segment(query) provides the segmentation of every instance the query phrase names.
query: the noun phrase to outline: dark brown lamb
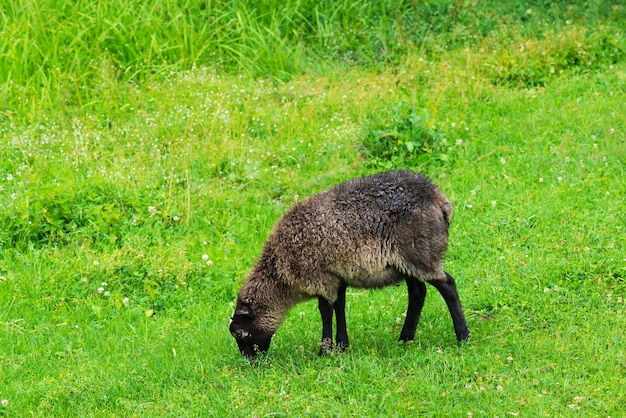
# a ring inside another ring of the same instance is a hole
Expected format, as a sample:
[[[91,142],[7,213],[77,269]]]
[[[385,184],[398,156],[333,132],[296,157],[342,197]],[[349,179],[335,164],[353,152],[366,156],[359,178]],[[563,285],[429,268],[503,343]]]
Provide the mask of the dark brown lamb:
[[[407,171],[392,171],[347,181],[298,203],[277,222],[266,243],[263,252],[240,291],[230,329],[242,354],[251,359],[259,352],[267,352],[273,335],[294,304],[317,297],[323,324],[321,354],[332,349],[332,319],[334,310],[336,321],[336,345],[341,348],[349,346],[345,318],[345,287],[377,288],[405,281],[408,288],[408,306],[406,318],[400,336],[401,341],[413,340],[426,294],[425,282],[434,286],[444,298],[449,308],[458,342],[470,337],[453,278],[442,268],[448,240],[448,230],[452,213],[452,205],[445,195],[426,177]]]

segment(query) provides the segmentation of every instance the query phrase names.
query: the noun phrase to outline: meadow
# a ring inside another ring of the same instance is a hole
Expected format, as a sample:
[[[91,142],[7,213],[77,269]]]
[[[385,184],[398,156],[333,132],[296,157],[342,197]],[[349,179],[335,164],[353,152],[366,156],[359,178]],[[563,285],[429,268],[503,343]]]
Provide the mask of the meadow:
[[[475,416],[622,416],[626,402],[626,280],[626,6],[611,0],[558,2],[434,1],[190,1],[9,1],[0,6],[0,417],[130,416]],[[227,329],[236,296],[275,221],[295,202],[349,178],[398,167],[430,176],[455,204],[446,269],[455,277],[473,339],[458,347],[443,298],[430,286],[414,343],[397,344],[407,300],[404,285],[371,291],[348,289],[347,320],[352,346],[345,352],[318,358],[321,323],[315,300],[296,306],[278,331],[268,353],[252,365],[240,355]]]

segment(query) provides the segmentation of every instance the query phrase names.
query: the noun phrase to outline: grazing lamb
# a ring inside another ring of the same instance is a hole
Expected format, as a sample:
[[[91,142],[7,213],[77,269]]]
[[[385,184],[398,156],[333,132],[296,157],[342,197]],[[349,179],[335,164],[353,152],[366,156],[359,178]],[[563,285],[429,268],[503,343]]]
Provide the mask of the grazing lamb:
[[[240,291],[230,329],[242,354],[252,360],[258,353],[267,351],[273,335],[291,308],[299,302],[317,297],[323,325],[320,355],[332,349],[332,315],[336,316],[336,343],[339,348],[348,347],[345,313],[345,287],[377,288],[405,281],[408,288],[408,310],[399,339],[404,342],[413,340],[426,294],[425,282],[434,286],[443,297],[449,308],[458,342],[470,338],[454,280],[443,268],[452,211],[451,201],[428,179],[410,171],[392,171],[347,181],[298,203],[277,222],[266,243],[263,252]]]

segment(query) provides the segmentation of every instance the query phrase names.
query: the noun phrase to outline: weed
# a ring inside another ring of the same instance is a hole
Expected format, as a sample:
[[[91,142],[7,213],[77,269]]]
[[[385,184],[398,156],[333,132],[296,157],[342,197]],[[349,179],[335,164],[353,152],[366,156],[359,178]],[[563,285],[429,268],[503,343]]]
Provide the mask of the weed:
[[[594,34],[588,34],[586,28],[576,25],[570,25],[559,31],[551,30],[543,34],[542,39],[523,38],[518,35],[514,35],[509,44],[503,47],[500,40],[495,42],[491,39],[485,39],[485,45],[492,50],[491,54],[492,58],[486,66],[488,76],[498,83],[508,83],[528,87],[543,85],[552,78],[560,75],[565,71],[589,71],[600,66],[606,66],[614,64],[620,61],[626,53],[626,45],[619,37],[615,37],[612,33]]]
[[[444,133],[437,130],[432,126],[428,110],[424,108],[417,112],[401,101],[394,107],[389,121],[378,121],[381,117],[377,115],[371,115],[367,134],[363,142],[366,157],[372,166],[387,169],[398,167],[414,167],[423,165],[428,161],[448,161],[448,156],[444,152],[446,141]]]

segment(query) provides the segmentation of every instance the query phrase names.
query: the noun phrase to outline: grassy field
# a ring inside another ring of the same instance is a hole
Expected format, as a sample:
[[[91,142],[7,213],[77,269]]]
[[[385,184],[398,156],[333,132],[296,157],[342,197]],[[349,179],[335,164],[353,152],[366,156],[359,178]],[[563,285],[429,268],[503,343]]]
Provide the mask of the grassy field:
[[[434,1],[422,2],[240,1],[228,6],[212,1],[8,1],[0,9],[0,416],[464,416],[621,416],[626,402],[626,281],[626,6],[613,2]],[[392,168],[407,168],[431,176],[455,204],[446,269],[456,278],[473,340],[458,348],[443,299],[430,287],[414,344],[397,345],[407,300],[404,286],[372,291],[348,290],[346,311],[352,347],[345,353],[318,358],[321,323],[315,301],[296,306],[278,332],[266,357],[251,365],[238,352],[227,328],[237,293],[274,223],[294,202],[346,179]]]

